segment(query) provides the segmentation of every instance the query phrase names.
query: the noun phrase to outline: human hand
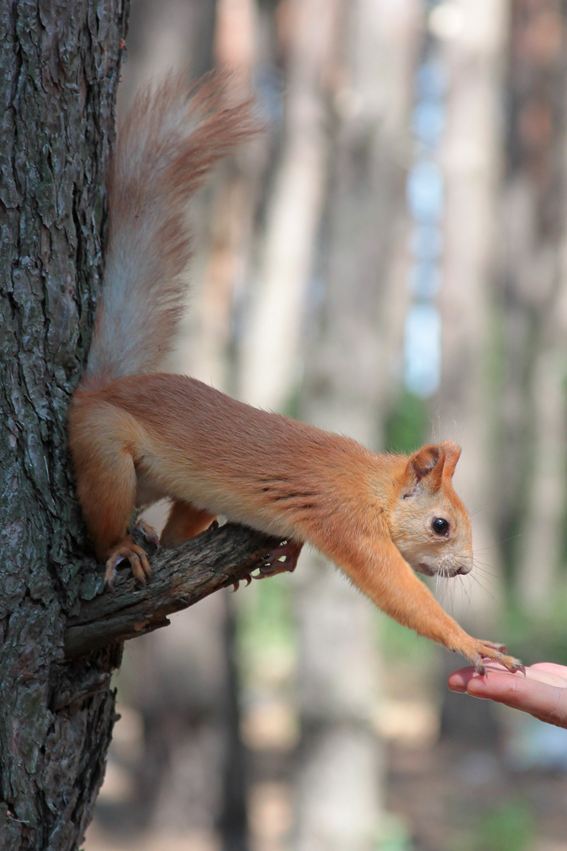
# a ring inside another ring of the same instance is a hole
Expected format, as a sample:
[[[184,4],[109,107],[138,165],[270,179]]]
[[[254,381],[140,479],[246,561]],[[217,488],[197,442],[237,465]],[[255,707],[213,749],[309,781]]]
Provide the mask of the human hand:
[[[541,720],[559,727],[567,728],[567,667],[551,663],[539,663],[525,669],[525,675],[520,672],[511,673],[497,663],[485,662],[487,676],[480,676],[471,666],[452,672],[448,680],[449,689],[455,692],[464,693],[483,699],[491,699],[528,713]]]

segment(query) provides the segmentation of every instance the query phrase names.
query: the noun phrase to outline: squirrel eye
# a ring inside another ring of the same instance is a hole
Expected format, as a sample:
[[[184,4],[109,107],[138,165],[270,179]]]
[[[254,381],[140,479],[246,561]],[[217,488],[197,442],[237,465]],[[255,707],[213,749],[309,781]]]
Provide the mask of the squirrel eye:
[[[449,525],[448,521],[443,518],[434,518],[431,524],[431,527],[434,532],[439,535],[446,535],[449,530]]]

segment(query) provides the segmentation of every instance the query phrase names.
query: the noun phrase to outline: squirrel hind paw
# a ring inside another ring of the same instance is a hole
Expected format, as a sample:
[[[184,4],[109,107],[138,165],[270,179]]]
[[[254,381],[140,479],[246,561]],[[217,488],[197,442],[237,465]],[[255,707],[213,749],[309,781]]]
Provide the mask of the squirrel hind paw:
[[[269,552],[259,569],[259,574],[254,578],[262,578],[285,572],[294,572],[298,559],[303,546],[303,542],[297,542],[290,539],[285,541],[279,546]]]
[[[117,565],[124,561],[128,561],[131,567],[135,577],[141,584],[146,585],[146,578],[151,576],[151,568],[145,551],[130,540],[116,546],[112,551],[110,556],[106,562],[105,581],[111,589],[113,588]]]

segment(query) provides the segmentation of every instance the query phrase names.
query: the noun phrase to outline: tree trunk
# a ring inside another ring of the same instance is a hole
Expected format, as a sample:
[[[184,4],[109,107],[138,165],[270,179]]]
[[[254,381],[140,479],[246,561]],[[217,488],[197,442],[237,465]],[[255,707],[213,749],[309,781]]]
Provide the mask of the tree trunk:
[[[565,87],[567,72],[567,9],[553,0],[519,0],[512,6],[507,99],[509,105],[506,184],[504,190],[502,305],[505,373],[505,393],[502,400],[503,437],[499,480],[502,530],[510,562],[517,562],[518,598],[527,610],[545,612],[553,602],[564,537],[566,498],[565,471],[567,464],[567,418],[564,383],[564,343],[567,324],[567,280],[565,274]]]
[[[240,379],[241,397],[251,404],[272,409],[283,409],[297,383],[297,359],[305,301],[313,260],[320,219],[327,164],[326,114],[324,97],[334,43],[340,0],[291,0],[286,11],[289,16],[284,135],[281,159],[278,165],[266,215],[266,233],[257,275],[258,285],[243,348]]]
[[[120,646],[96,652],[74,664],[64,663],[63,639],[66,616],[74,609],[81,584],[80,553],[85,543],[66,446],[66,410],[88,349],[96,292],[100,284],[105,213],[104,180],[114,128],[114,109],[121,51],[125,35],[128,0],[18,0],[0,6],[1,171],[0,210],[2,233],[0,288],[1,407],[3,427],[0,436],[1,525],[2,531],[0,605],[2,652],[0,660],[0,757],[1,769],[0,846],[7,851],[19,849],[77,849],[88,823],[104,773],[104,763],[114,720],[114,695],[110,688],[110,675],[120,656]],[[62,706],[56,696],[69,694]]]
[[[441,159],[446,185],[443,277],[439,302],[442,321],[442,379],[438,402],[442,412],[439,438],[451,438],[462,445],[463,451],[455,477],[455,485],[473,517],[473,536],[479,581],[450,585],[454,616],[470,630],[491,635],[501,598],[501,580],[495,538],[496,505],[491,497],[493,460],[490,447],[494,424],[494,389],[491,384],[492,324],[491,288],[495,270],[495,229],[501,141],[498,131],[498,118],[502,88],[501,60],[506,32],[506,3],[501,0],[460,0],[460,29],[445,42],[442,55],[450,82],[447,109],[448,118]],[[490,565],[488,575],[485,568],[487,561]]]

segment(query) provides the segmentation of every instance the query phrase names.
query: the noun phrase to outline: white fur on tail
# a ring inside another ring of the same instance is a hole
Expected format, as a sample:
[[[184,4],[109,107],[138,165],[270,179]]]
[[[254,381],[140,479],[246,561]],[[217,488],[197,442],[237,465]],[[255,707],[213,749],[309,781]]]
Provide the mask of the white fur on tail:
[[[123,125],[119,127],[117,143],[109,176],[110,223],[103,292],[98,308],[87,368],[87,376],[109,379],[156,371],[172,346],[182,310],[186,285],[181,275],[190,257],[191,247],[186,208],[187,203],[217,161],[258,130],[250,101],[231,106],[225,76],[209,77],[189,91],[184,76],[171,74],[162,83],[137,95]]]

